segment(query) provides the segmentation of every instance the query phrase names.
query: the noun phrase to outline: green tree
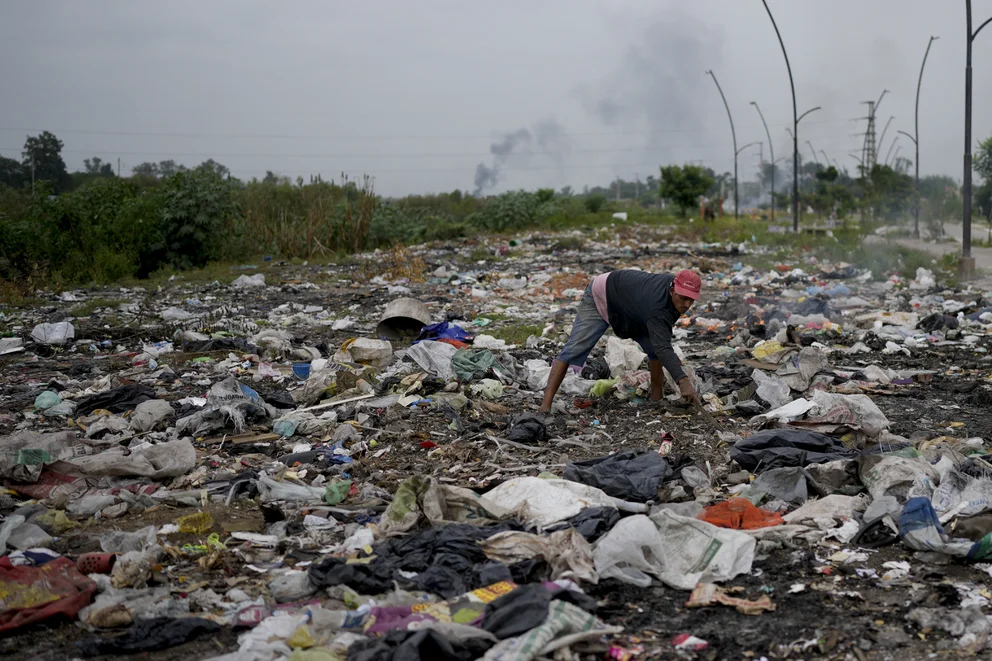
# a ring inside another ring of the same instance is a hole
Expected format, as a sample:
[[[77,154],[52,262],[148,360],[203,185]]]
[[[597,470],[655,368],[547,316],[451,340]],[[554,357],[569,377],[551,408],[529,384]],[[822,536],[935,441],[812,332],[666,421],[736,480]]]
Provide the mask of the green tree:
[[[25,143],[23,153],[23,165],[27,178],[31,178],[33,172],[33,181],[48,181],[55,195],[67,189],[70,184],[70,177],[60,152],[65,144],[53,134],[45,130],[39,136],[28,136]]]
[[[21,188],[25,182],[24,169],[18,161],[8,158],[0,157],[0,184],[8,186],[12,188]]]
[[[987,182],[992,182],[992,135],[978,145],[973,157],[973,170],[977,173]]]
[[[157,178],[159,175],[159,167],[157,163],[145,162],[132,167],[132,176],[149,177]]]
[[[187,168],[184,165],[178,164],[173,160],[161,160],[157,166],[157,173],[159,177],[164,178],[170,177],[179,172],[186,171]]]
[[[712,188],[715,182],[714,178],[699,166],[687,164],[681,167],[677,165],[660,167],[661,183],[659,189],[659,194],[662,199],[669,200],[679,208],[681,217],[685,217],[687,210],[695,207],[698,203],[699,198]]]
[[[111,177],[115,176],[113,168],[110,163],[104,163],[100,157],[94,157],[91,159],[85,159],[84,162],[85,173],[89,175],[95,175],[101,177]]]
[[[197,168],[197,170],[202,170],[214,173],[219,177],[225,179],[230,177],[230,170],[225,166],[217,162],[212,159],[202,162]]]

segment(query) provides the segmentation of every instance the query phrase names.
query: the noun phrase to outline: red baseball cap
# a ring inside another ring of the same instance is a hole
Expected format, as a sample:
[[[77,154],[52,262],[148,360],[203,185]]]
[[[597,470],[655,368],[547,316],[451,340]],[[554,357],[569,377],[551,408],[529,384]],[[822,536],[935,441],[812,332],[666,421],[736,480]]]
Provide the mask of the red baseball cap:
[[[701,279],[699,275],[692,271],[688,270],[682,270],[676,276],[674,282],[674,289],[677,294],[696,300],[700,297]]]

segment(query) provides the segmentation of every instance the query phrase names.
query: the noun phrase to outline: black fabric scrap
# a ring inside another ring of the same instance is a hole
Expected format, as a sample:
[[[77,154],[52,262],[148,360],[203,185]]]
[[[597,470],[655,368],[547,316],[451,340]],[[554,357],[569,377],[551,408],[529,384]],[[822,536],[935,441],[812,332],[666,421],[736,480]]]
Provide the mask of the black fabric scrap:
[[[552,532],[572,527],[590,543],[594,542],[611,530],[620,519],[619,511],[615,508],[598,506],[585,508],[576,515],[552,528],[548,528],[546,532]]]
[[[840,439],[816,432],[794,429],[772,429],[758,432],[737,442],[730,452],[731,459],[743,468],[751,472],[773,468],[798,467],[856,457],[858,452],[845,447]]]
[[[609,365],[604,359],[600,358],[590,357],[587,361],[580,374],[581,378],[589,380],[596,380],[609,379],[611,375]]]
[[[356,641],[347,650],[347,661],[472,661],[483,656],[493,643],[481,638],[472,638],[462,642],[449,640],[441,633],[432,629],[410,631],[406,630],[394,630],[379,638],[372,638]]]
[[[539,416],[532,414],[522,414],[512,420],[507,439],[518,442],[540,442],[545,438],[546,432],[546,427],[544,422]]]
[[[77,400],[76,415],[87,415],[98,409],[104,409],[114,413],[122,413],[133,410],[139,404],[157,397],[155,390],[149,386],[138,384],[131,384],[122,386],[105,392],[99,393]]]
[[[645,502],[657,499],[661,483],[672,476],[673,472],[667,461],[656,452],[648,450],[643,452],[629,451],[567,465],[563,473],[564,479],[578,482],[601,489],[610,496],[630,501]]]
[[[230,338],[222,337],[205,340],[189,340],[182,342],[181,346],[183,351],[190,352],[200,352],[231,351],[236,350],[252,354],[256,354],[260,353],[259,348],[242,338]]]
[[[108,638],[99,638],[77,642],[82,656],[94,656],[112,654],[126,654],[172,648],[190,641],[203,635],[213,633],[222,627],[215,622],[201,618],[173,618],[162,617],[139,620],[121,636]]]
[[[291,409],[295,410],[297,406],[291,395],[286,389],[284,389],[270,393],[261,394],[263,401],[277,409]]]
[[[550,593],[542,584],[522,585],[486,605],[482,620],[481,628],[492,633],[501,640],[521,635],[540,625],[547,619],[552,598]]]

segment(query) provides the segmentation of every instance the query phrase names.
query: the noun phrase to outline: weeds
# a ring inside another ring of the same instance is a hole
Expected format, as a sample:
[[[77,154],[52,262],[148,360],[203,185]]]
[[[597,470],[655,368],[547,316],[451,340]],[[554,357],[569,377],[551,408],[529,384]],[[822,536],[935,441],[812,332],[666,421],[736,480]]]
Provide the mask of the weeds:
[[[69,314],[75,317],[87,317],[91,315],[100,308],[115,308],[127,301],[120,299],[96,298],[87,301],[70,309]]]

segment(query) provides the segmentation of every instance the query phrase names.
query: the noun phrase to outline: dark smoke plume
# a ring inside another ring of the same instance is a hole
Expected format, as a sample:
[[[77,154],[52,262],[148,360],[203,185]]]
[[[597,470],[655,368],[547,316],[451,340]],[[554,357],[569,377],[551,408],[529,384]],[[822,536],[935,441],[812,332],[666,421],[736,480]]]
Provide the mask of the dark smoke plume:
[[[490,146],[490,153],[493,158],[490,166],[480,162],[477,166],[474,179],[475,187],[474,195],[479,195],[485,190],[495,187],[499,183],[501,171],[513,160],[525,161],[537,156],[544,156],[551,159],[560,168],[563,164],[563,157],[569,146],[567,136],[559,123],[553,119],[546,119],[535,124],[532,130],[522,128],[504,135],[501,139]],[[532,144],[537,150],[531,149]]]

